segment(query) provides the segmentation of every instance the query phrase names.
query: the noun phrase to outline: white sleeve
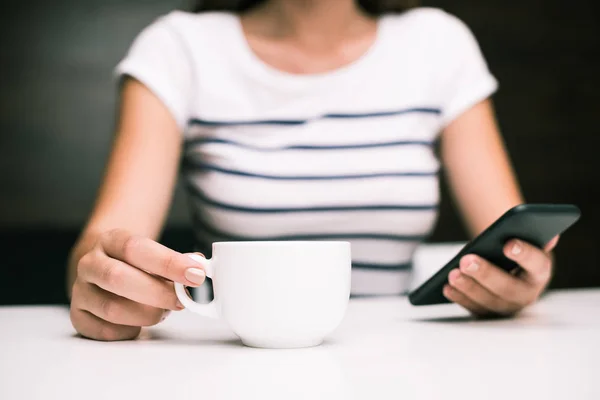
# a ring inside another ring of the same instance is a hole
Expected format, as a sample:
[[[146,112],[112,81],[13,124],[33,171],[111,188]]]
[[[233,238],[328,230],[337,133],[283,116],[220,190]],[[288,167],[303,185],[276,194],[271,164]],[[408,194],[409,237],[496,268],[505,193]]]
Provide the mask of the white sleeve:
[[[159,19],[147,27],[137,36],[124,59],[116,66],[116,74],[118,78],[127,75],[139,81],[151,90],[162,102],[174,117],[180,129],[184,130],[189,118],[190,101],[192,93],[192,67],[191,60],[184,43],[177,30],[170,24],[168,15]]]
[[[491,96],[498,88],[497,80],[490,72],[476,39],[468,27],[456,17],[446,14],[445,22],[439,28],[442,34],[440,38],[441,49],[440,53],[443,57],[440,61],[442,76],[440,81],[442,98],[442,125],[446,126],[470,108],[479,102]]]

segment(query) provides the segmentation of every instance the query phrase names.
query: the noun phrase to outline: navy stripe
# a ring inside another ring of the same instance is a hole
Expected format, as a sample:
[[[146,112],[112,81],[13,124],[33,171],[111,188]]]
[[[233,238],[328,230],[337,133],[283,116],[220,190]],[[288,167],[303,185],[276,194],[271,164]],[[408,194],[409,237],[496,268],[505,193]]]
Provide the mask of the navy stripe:
[[[231,204],[221,202],[208,197],[200,189],[189,183],[186,185],[191,195],[197,199],[206,204],[222,209],[232,211],[250,213],[291,213],[314,212],[352,211],[385,211],[389,210],[408,211],[429,211],[437,209],[437,204],[433,205],[371,205],[349,206],[306,207],[288,208],[254,208]]]
[[[215,138],[198,137],[189,139],[184,143],[187,148],[197,145],[214,144],[225,144],[249,150],[263,152],[271,152],[295,150],[345,150],[364,149],[388,147],[413,145],[424,146],[432,146],[434,141],[418,140],[410,140],[386,142],[382,142],[342,145],[295,145],[270,148],[256,146],[225,139]]]
[[[419,242],[424,240],[429,236],[423,235],[400,235],[384,234],[362,233],[330,233],[308,234],[269,236],[245,236],[223,232],[200,218],[195,212],[192,216],[195,225],[198,229],[196,231],[205,232],[212,236],[219,238],[219,240],[238,241],[300,241],[304,240],[308,241],[315,240],[363,240],[367,239],[376,240],[384,240],[404,242],[410,241]]]
[[[411,108],[393,111],[388,111],[367,113],[349,114],[338,114],[334,113],[325,115],[321,118],[338,119],[367,118],[376,117],[394,116],[399,115],[414,113],[419,113],[434,114],[438,115],[442,113],[440,108],[426,107],[415,107]]]
[[[239,176],[271,180],[307,180],[311,181],[316,180],[337,180],[360,179],[365,179],[385,177],[430,177],[437,176],[437,171],[431,172],[388,172],[367,174],[347,175],[315,176],[292,176],[270,175],[261,174],[242,171],[225,168],[195,160],[190,159],[186,159],[185,166],[188,169],[192,168],[204,171],[210,171]]]
[[[278,119],[268,120],[222,121],[194,118],[189,120],[189,125],[194,125],[218,127],[227,126],[244,126],[267,125],[302,125],[313,121],[327,119],[349,119],[372,118],[379,117],[400,115],[412,113],[422,113],[438,115],[442,113],[440,108],[426,107],[417,107],[393,111],[376,112],[366,113],[356,113],[348,114],[334,113],[326,114],[308,119],[299,120],[295,119],[287,120],[276,120]]]
[[[411,263],[391,264],[363,263],[359,263],[353,262],[351,267],[358,269],[372,270],[387,271],[407,271],[411,269],[412,265]]]
[[[244,126],[267,125],[302,125],[309,121],[305,120],[268,120],[246,121],[221,121],[201,119],[197,118],[194,118],[189,120],[188,124],[192,126],[194,125],[205,126],[217,127],[228,126]]]

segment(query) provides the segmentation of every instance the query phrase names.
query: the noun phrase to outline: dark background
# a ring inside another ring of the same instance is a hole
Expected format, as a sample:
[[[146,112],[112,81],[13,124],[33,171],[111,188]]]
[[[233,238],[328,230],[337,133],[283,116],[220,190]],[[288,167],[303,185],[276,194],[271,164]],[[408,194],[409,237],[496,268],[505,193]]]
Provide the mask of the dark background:
[[[115,115],[116,87],[112,71],[138,32],[160,14],[189,6],[189,2],[170,0],[5,1],[0,6],[0,235],[0,304],[65,303],[64,274],[67,254],[92,206],[110,144]],[[495,97],[498,118],[527,200],[531,202],[565,202],[578,204],[583,212],[583,219],[564,236],[557,251],[557,268],[552,287],[575,287],[600,286],[600,262],[595,248],[599,238],[600,217],[596,208],[600,192],[599,115],[600,61],[600,6],[594,1],[519,0],[448,0],[444,1],[425,1],[426,5],[440,7],[464,20],[475,33],[492,70],[500,82],[500,90]],[[162,242],[178,250],[189,250],[193,245],[185,202],[179,188]],[[468,238],[444,188],[440,220],[431,241],[456,241]]]

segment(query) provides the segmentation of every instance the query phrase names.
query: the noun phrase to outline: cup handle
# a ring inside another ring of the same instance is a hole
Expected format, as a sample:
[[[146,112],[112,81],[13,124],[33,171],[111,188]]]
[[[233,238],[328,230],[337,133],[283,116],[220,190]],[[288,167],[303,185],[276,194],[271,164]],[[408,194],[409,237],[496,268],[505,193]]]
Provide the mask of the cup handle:
[[[214,300],[207,304],[199,304],[192,300],[188,295],[183,284],[175,282],[175,291],[178,299],[184,306],[187,309],[202,316],[212,318],[219,318],[219,314]],[[212,278],[214,272],[212,260],[209,260],[195,254],[189,254],[187,255],[202,265],[207,277]]]

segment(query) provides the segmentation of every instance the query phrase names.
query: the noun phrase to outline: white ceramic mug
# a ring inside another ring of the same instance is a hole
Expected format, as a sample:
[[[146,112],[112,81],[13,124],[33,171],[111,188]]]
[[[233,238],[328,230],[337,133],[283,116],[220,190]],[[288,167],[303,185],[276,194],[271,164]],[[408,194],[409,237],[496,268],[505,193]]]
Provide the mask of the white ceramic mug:
[[[214,300],[207,304],[198,304],[189,298],[183,285],[176,283],[175,288],[177,296],[183,305],[189,310],[206,317],[223,318],[247,346],[269,348],[292,348],[318,346],[328,334],[334,331],[343,319],[350,295],[351,261],[350,242],[303,241],[257,242],[219,242],[213,244],[213,256],[209,260],[196,255],[190,256],[202,264],[208,277],[213,279]]]

